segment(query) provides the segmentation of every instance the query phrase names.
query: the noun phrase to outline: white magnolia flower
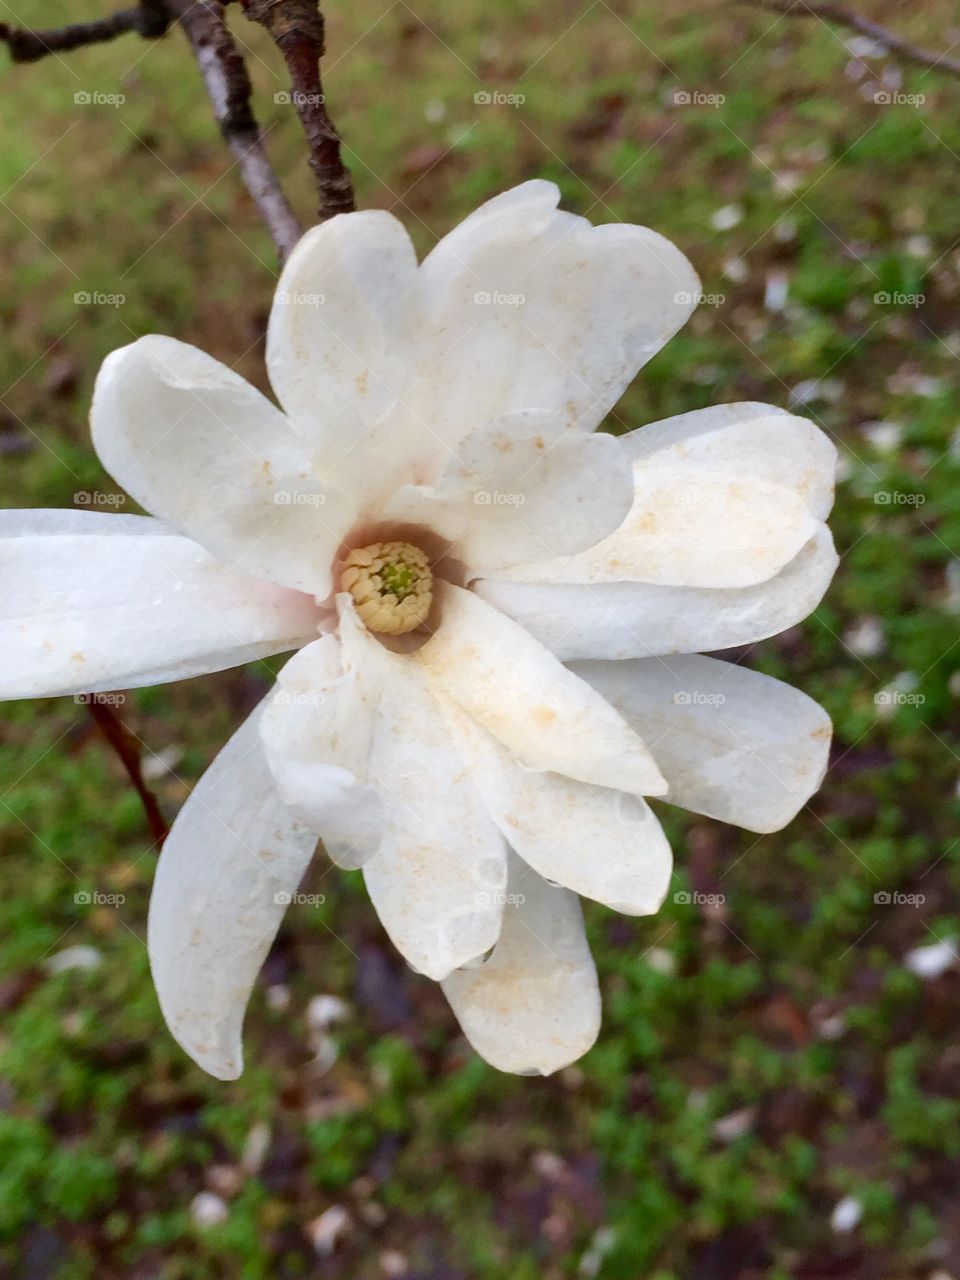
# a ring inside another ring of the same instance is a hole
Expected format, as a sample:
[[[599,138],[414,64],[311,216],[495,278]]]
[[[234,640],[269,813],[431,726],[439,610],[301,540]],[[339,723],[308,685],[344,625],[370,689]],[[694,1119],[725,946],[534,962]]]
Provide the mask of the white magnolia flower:
[[[825,768],[831,725],[807,696],[761,674],[696,653],[752,643],[798,622],[818,604],[837,562],[824,519],[832,503],[834,448],[812,424],[766,405],[735,404],[684,414],[619,439],[594,432],[637,371],[689,317],[700,283],[680,251],[648,228],[591,224],[557,209],[557,188],[533,180],[483,205],[418,264],[404,228],[385,211],[342,215],[306,234],[285,267],[268,327],[267,366],[282,411],[222,364],[173,339],[150,335],[109,356],[97,380],[92,413],[93,440],[107,470],[157,519],[79,511],[3,512],[2,685],[6,697],[100,691],[175,680],[297,648],[263,705],[236,731],[185,803],[160,857],[149,920],[149,950],[162,1008],[175,1037],[202,1067],[225,1080],[240,1074],[243,1013],[259,968],[314,851],[318,833],[339,866],[360,868],[386,931],[412,967],[440,982],[468,1038],[488,1061],[507,1071],[550,1073],[587,1051],[599,1029],[599,986],[583,930],[578,894],[633,915],[656,911],[671,879],[671,852],[646,795],[762,833],[783,827],[817,788]]]

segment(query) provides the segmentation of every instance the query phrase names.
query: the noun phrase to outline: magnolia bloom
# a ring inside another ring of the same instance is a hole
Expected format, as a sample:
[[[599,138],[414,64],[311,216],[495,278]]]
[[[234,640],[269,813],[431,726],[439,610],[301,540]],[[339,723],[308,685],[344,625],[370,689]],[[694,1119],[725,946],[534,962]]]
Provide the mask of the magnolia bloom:
[[[148,948],[162,1008],[174,1036],[204,1069],[225,1080],[240,1074],[242,1018],[256,975],[318,842],[341,868],[360,869],[384,927],[411,967],[439,982],[476,1051],[502,1070],[546,1074],[578,1058],[598,1035],[599,993],[577,895],[633,915],[656,912],[669,886],[672,855],[647,796],[762,833],[782,828],[814,792],[826,768],[830,720],[805,694],[743,667],[697,654],[756,642],[798,622],[818,604],[837,562],[824,519],[832,503],[835,450],[812,424],[764,404],[734,404],[684,414],[619,438],[594,431],[641,366],[683,325],[700,293],[696,274],[676,247],[645,227],[591,224],[557,209],[557,188],[533,180],[481,206],[419,263],[401,223],[380,210],[340,216],[307,233],[285,266],[270,319],[266,360],[279,408],[226,367],[173,338],[147,336],[107,358],[95,387],[91,432],[104,467],[153,517],[58,511],[4,512],[0,692],[8,698],[109,690],[180,679],[296,648],[271,693],[232,737],[184,804],[160,857],[150,911]]]

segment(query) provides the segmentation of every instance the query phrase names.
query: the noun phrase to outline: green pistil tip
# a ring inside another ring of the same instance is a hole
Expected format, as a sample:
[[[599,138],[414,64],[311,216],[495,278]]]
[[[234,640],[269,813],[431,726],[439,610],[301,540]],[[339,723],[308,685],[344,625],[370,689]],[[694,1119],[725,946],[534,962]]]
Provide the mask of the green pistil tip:
[[[411,592],[419,577],[417,570],[412,566],[401,563],[391,563],[383,566],[379,573],[382,585],[381,594],[392,594],[400,601]]]

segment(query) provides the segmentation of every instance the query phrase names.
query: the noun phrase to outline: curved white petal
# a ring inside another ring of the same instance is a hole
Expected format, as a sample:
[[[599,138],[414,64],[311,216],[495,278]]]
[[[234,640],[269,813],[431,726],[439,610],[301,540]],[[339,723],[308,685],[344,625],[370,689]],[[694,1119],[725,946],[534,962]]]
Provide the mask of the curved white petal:
[[[595,544],[618,527],[629,512],[634,495],[631,462],[615,437],[568,430],[554,414],[536,410],[511,413],[478,427],[453,449],[451,458],[434,486],[405,486],[388,501],[383,518],[427,526],[453,544],[453,554],[473,573],[525,559],[572,553]]]
[[[470,592],[441,582],[438,586],[441,622],[437,633],[413,655],[434,686],[438,686],[495,737],[521,764],[536,771],[554,771],[582,781],[647,795],[662,794],[666,786],[647,748],[616,711],[565,667],[521,627]]]
[[[547,220],[554,215],[559,199],[559,191],[555,184],[543,179],[532,179],[492,196],[463,219],[440,240],[426,260],[431,263],[431,270],[449,274],[469,258],[472,246],[480,239],[489,239],[499,233],[497,227],[524,221],[542,230]]]
[[[147,940],[152,972],[163,1014],[174,1037],[201,1068],[220,1079],[236,1079],[242,1072],[242,1022],[251,991],[290,900],[312,856],[317,837],[298,822],[282,802],[263,754],[258,729],[259,708],[243,723],[198,782],[176,820],[161,852],[150,903]]]
[[[234,568],[325,598],[331,591],[330,566],[340,541],[353,518],[352,507],[340,490],[318,482],[306,453],[283,414],[235,372],[188,344],[153,334],[110,354],[98,374],[91,411],[91,426],[95,447],[108,472],[146,509],[204,545]]]
[[[72,511],[40,510],[0,512],[0,698],[51,696],[131,687],[176,680],[240,664],[304,644],[315,636],[322,615],[311,597],[233,571],[191,540],[146,517]]]
[[[367,782],[381,795],[385,831],[378,849],[363,865],[364,878],[376,911],[393,943],[413,968],[436,980],[490,950],[499,935],[506,878],[506,850],[503,839],[482,804],[472,780],[451,739],[440,709],[422,674],[411,659],[389,652],[355,623],[350,597],[340,596],[341,630],[349,656],[380,689],[368,759]]]
[[[746,588],[675,587],[644,583],[538,584],[486,579],[474,583],[474,591],[523,627],[563,661],[581,658],[619,659],[726,649],[759,641],[793,626],[817,609],[839,562],[828,527],[820,526],[811,541],[777,574],[765,582]]]
[[[629,915],[655,914],[664,900],[671,879],[672,851],[659,823],[642,797],[571,780],[556,773],[534,773],[519,766],[494,739],[463,713],[453,709],[450,722],[453,735],[469,764],[471,776],[491,816],[513,848],[526,863],[547,880]]]
[[[366,672],[345,668],[339,638],[329,634],[302,649],[285,665],[265,703],[260,729],[267,758],[282,797],[300,819],[318,833],[330,858],[345,869],[357,869],[375,852],[384,835],[383,801],[375,788],[367,785],[368,765],[379,687]]]
[[[481,967],[454,972],[443,983],[444,992],[472,1048],[492,1066],[507,1073],[548,1075],[570,1064],[589,1050],[598,1036],[601,1014],[600,995],[595,968],[584,932],[581,911],[575,894],[549,884],[513,855],[501,936],[489,959]]]
[[[761,833],[777,831],[787,824],[820,786],[828,763],[832,723],[824,710],[804,693],[770,677],[733,664],[696,654],[613,663],[588,661],[572,664],[574,670],[610,700],[647,740],[670,786],[665,799],[684,808]]]
[[[268,327],[267,363],[271,384],[297,430],[308,442],[321,474],[339,477],[350,493],[394,472],[399,476],[405,445],[393,416],[389,428],[384,423],[416,372],[419,346],[424,336],[419,301],[420,291],[416,255],[403,224],[386,211],[371,210],[338,216],[306,232],[288,259],[280,279]]]
[[[618,223],[594,227],[585,219],[557,210],[559,191],[553,184],[535,179],[488,202],[438,244],[422,264],[425,306],[439,345],[437,365],[419,392],[427,391],[422,412],[462,433],[509,410],[537,407],[562,413],[568,425],[591,429],[599,423],[641,367],[683,325],[696,304],[700,284],[689,262],[674,245],[650,229]]]
[[[638,429],[621,438],[631,457],[647,466],[669,465],[757,477],[797,492],[817,518],[824,519],[833,505],[837,450],[825,433],[810,421],[772,406],[754,402],[740,402],[709,407],[662,420]]]
[[[670,586],[745,588],[768,580],[792,560],[815,533],[819,524],[803,500],[793,491],[759,478],[675,465],[640,464],[634,466],[635,497],[631,513],[616,532],[586,552],[538,563],[518,564],[503,570],[503,576],[517,581],[579,583],[631,581]]]

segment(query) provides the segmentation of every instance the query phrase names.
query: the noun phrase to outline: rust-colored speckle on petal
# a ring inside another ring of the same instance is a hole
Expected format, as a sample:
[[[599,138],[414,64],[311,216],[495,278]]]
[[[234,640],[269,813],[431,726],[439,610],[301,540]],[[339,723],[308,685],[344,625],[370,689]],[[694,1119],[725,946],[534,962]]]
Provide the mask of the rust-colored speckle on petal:
[[[548,725],[555,721],[557,717],[556,711],[546,705],[542,705],[535,708],[532,713],[532,717],[535,722],[541,725]]]

